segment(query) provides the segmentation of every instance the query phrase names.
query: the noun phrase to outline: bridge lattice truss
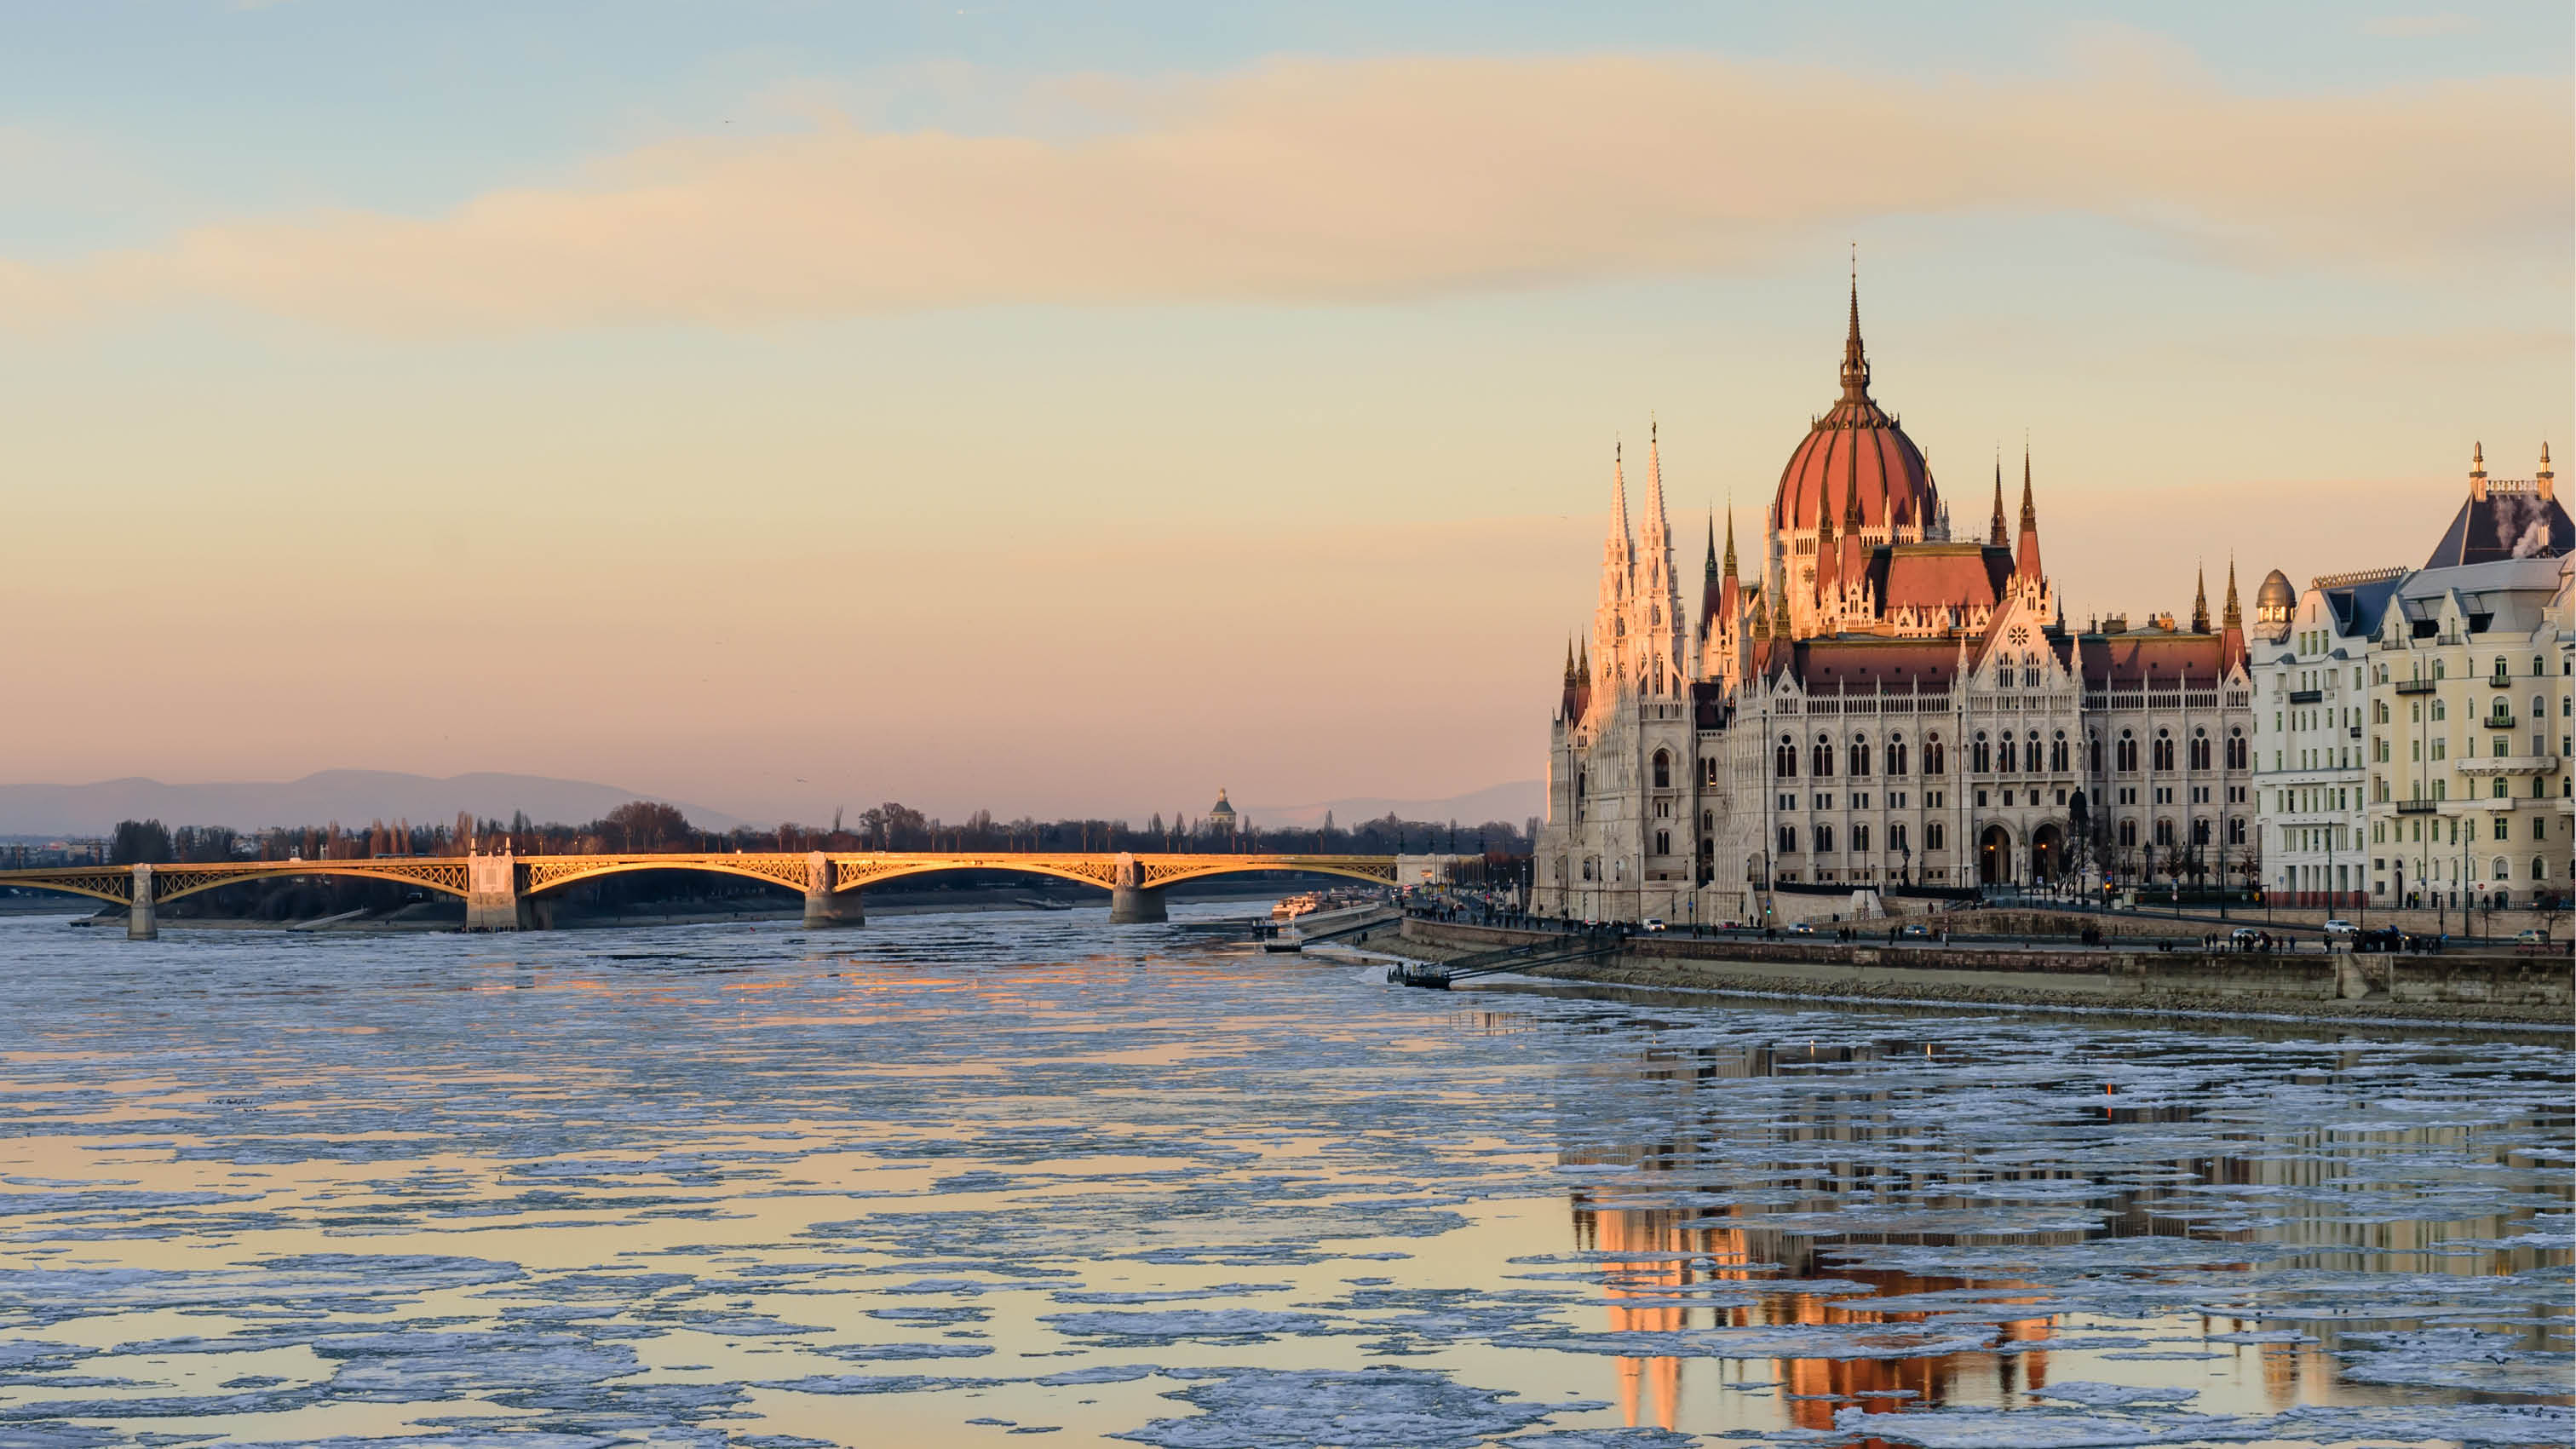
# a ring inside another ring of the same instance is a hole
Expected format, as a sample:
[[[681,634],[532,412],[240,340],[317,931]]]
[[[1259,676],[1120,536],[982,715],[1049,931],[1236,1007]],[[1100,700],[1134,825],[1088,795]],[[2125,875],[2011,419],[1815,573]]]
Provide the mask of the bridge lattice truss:
[[[1308,854],[1194,854],[873,852],[826,854],[828,880],[814,881],[811,854],[731,853],[524,856],[514,859],[515,894],[537,895],[590,879],[647,870],[689,870],[735,875],[805,893],[820,883],[833,892],[852,891],[904,877],[956,870],[1008,871],[1056,877],[1106,890],[1119,886],[1121,871],[1132,860],[1133,885],[1146,890],[1219,875],[1289,871],[1340,876],[1382,884],[1395,883],[1394,857]],[[230,884],[291,877],[341,877],[383,880],[461,897],[469,896],[468,861],[462,857],[162,864],[152,868],[152,899],[161,903]],[[122,905],[132,902],[134,871],[128,866],[80,866],[0,871],[0,885],[81,895]]]

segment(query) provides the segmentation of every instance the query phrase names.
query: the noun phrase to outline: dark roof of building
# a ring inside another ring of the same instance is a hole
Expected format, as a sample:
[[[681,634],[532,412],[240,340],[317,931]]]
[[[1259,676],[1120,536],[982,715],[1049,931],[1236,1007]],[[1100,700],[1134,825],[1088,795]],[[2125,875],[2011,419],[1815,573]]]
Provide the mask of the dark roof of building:
[[[2553,496],[2544,496],[2533,487],[2498,483],[2464,501],[2426,563],[2426,568],[2441,568],[2523,557],[2553,557],[2576,551],[2576,522]]]

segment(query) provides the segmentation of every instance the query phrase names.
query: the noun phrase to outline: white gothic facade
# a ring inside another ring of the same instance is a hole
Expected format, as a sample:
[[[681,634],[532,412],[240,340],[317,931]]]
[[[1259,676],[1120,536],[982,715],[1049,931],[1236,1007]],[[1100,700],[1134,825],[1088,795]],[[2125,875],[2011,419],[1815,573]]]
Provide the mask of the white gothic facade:
[[[2070,630],[2042,562],[2030,460],[2024,457],[2018,524],[2007,520],[2000,463],[1983,538],[1959,539],[1923,454],[1873,398],[1854,289],[1835,405],[1817,418],[1784,469],[1763,523],[1758,579],[1743,578],[1731,516],[1722,553],[1712,522],[1698,600],[1686,604],[1676,569],[1657,440],[1650,442],[1644,510],[1632,530],[1623,464],[1616,458],[1596,615],[1580,646],[1570,646],[1550,743],[1547,816],[1537,848],[1532,909],[1586,919],[1761,920],[1778,885],[1957,887],[2102,878],[2254,883],[2251,690],[2232,568],[2222,618],[2214,627],[2203,590],[2187,626],[2169,615]]]

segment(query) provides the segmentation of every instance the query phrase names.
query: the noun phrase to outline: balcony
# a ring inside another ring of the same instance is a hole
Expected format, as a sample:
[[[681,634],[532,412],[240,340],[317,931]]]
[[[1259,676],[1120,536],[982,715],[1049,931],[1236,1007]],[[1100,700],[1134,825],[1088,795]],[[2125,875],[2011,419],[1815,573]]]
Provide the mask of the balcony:
[[[2288,702],[2293,705],[2302,705],[2319,703],[2323,697],[2323,691],[2315,689],[2291,690],[2288,696]]]
[[[2436,681],[2424,679],[2408,679],[2397,681],[2393,687],[2395,693],[2402,695],[2416,695],[2433,693]]]
[[[2458,771],[2463,775],[2483,776],[2506,775],[2527,776],[2551,773],[2559,768],[2561,761],[2556,755],[2537,754],[2472,759],[2465,758],[2456,763]]]
[[[2515,683],[2512,676],[2501,674],[2489,676],[2488,682],[2491,687],[2500,688],[2509,688]]]
[[[2429,800],[2410,799],[2396,803],[2396,813],[2402,816],[2409,815],[2427,815],[2437,813],[2437,802]]]
[[[2485,727],[2491,729],[2509,729],[2517,726],[2518,722],[2517,717],[2507,714],[2489,714],[2482,722]]]

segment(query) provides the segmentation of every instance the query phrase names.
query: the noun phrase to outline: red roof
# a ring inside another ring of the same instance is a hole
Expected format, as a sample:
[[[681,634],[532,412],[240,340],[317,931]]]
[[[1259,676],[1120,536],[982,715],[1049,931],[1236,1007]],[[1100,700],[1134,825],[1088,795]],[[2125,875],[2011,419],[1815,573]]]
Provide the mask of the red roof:
[[[1886,414],[1865,398],[1843,400],[1819,421],[1785,466],[1772,507],[1775,528],[1815,529],[1821,507],[1831,506],[1837,529],[1844,525],[1849,494],[1857,487],[1865,527],[1886,528],[1892,518],[1898,527],[1920,529],[1930,525],[1937,511],[1937,491],[1920,450]]]
[[[1992,606],[2001,598],[2015,562],[2008,551],[1977,544],[1914,544],[1880,548],[1874,555],[1867,573],[1883,612],[1909,607],[1922,608]]]
[[[2182,687],[2185,681],[2206,688],[2216,688],[2226,669],[2226,643],[2219,635],[2153,631],[2102,636],[2089,634],[2081,640],[2084,679],[2089,689],[2136,688],[2151,683],[2161,687]]]
[[[1905,688],[1947,690],[1955,675],[1958,658],[1957,639],[1901,639],[1855,637],[1802,640],[1795,645],[1795,674],[1805,688]]]

